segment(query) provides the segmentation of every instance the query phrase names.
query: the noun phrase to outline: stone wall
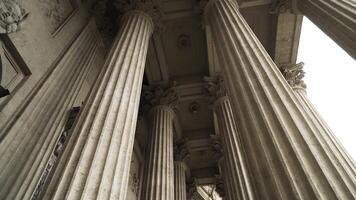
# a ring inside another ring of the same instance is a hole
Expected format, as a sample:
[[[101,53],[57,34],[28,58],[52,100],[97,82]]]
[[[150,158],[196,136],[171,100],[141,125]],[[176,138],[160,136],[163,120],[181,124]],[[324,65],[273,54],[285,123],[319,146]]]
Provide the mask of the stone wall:
[[[34,94],[41,86],[50,72],[55,68],[62,57],[90,19],[90,12],[88,11],[92,1],[88,0],[82,5],[79,0],[75,2],[72,0],[51,1],[47,0],[28,0],[22,2],[22,6],[29,14],[28,18],[24,21],[20,29],[16,32],[8,35],[8,39],[6,43],[12,43],[9,45],[2,45],[1,55],[4,69],[8,71],[3,76],[2,84],[9,83],[9,79],[13,80],[9,88],[11,95],[0,99],[0,132],[8,125],[15,122],[17,117],[23,110],[29,102]],[[5,56],[9,49],[16,52]],[[11,61],[11,57],[17,58]],[[1,133],[0,138],[5,137]],[[53,2],[60,2],[58,4]],[[21,68],[19,71],[19,64]]]

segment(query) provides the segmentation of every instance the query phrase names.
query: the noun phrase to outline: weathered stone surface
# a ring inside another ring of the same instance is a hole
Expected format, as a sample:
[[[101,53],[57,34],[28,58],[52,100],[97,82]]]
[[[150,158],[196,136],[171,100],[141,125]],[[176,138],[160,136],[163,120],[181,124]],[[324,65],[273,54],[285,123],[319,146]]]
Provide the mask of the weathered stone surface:
[[[226,82],[236,124],[239,129],[249,163],[249,167],[253,175],[253,184],[257,191],[256,198],[271,199],[355,199],[356,195],[355,183],[356,177],[354,173],[346,177],[344,171],[339,170],[342,166],[337,156],[333,153],[324,151],[325,142],[319,140],[318,136],[321,132],[320,128],[308,115],[288,84],[283,78],[281,74],[238,10],[238,5],[230,0],[217,0],[208,3],[205,12],[206,21],[211,28],[213,40],[223,68],[223,75]]]
[[[59,62],[55,68],[29,103],[25,108],[22,115],[18,116],[17,122],[7,129],[1,129],[1,135],[5,137],[1,140],[0,149],[1,154],[0,163],[0,199],[29,199],[37,184],[45,168],[66,121],[68,112],[73,106],[89,72],[92,70],[94,58],[97,58],[101,42],[94,23],[92,21],[83,31],[79,37]]]
[[[125,16],[123,25],[112,46],[101,74],[94,88],[73,131],[73,136],[77,137],[68,146],[63,155],[66,158],[58,168],[57,171],[47,192],[45,198],[60,199],[66,198],[71,199],[125,199],[126,193],[128,187],[130,163],[133,148],[135,129],[137,118],[138,108],[148,44],[151,35],[153,30],[153,24],[151,18],[146,14],[141,11],[132,11]]]

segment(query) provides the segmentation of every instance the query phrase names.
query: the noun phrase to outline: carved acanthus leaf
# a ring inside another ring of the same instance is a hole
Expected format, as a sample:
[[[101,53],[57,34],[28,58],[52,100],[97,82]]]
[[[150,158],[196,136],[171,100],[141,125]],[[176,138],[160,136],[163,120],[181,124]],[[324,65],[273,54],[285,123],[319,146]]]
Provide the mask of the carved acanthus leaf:
[[[188,161],[186,160],[190,158],[190,153],[185,140],[184,140],[177,142],[174,146],[174,160],[177,161],[181,161],[183,162]]]
[[[164,88],[160,86],[153,86],[155,87],[145,86],[143,87],[142,96],[142,101],[143,101],[145,105],[143,106],[152,106],[150,107],[161,105],[167,106],[173,108],[171,109],[175,109],[179,101],[179,98],[176,87],[174,82],[172,87]]]
[[[281,71],[286,80],[289,84],[291,87],[295,87],[306,88],[306,85],[303,80],[305,73],[303,70],[304,64],[305,63],[301,62],[300,63],[293,65],[281,65]]]

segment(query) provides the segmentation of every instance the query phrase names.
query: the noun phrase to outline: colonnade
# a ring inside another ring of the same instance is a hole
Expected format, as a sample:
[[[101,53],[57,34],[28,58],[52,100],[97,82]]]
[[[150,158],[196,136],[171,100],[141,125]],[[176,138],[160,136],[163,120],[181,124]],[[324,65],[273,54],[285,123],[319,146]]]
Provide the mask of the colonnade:
[[[283,68],[282,73],[267,53],[240,13],[238,4],[231,0],[212,0],[206,5],[204,15],[206,25],[210,27],[213,42],[221,64],[224,83],[218,82],[212,84],[217,88],[226,87],[226,91],[220,92],[215,96],[214,109],[218,119],[218,124],[224,149],[225,189],[227,193],[226,199],[267,199],[273,200],[284,199],[333,199],[352,200],[356,198],[356,174],[355,165],[319,116],[306,97],[303,86],[290,84],[301,80],[289,80],[299,73],[299,68]],[[154,22],[150,13],[140,10],[126,12],[121,29],[117,35],[99,78],[73,130],[74,142],[70,143],[63,154],[64,162],[59,165],[45,194],[47,199],[125,199],[131,158],[145,63],[149,41],[154,29]],[[145,180],[143,186],[143,199],[186,200],[184,163],[180,160],[174,161],[173,126],[172,91],[162,91],[163,96],[153,102],[151,112],[152,118]],[[297,7],[309,17],[355,58],[356,30],[355,3],[351,0],[298,0]],[[7,170],[14,165],[21,176],[1,176],[1,183],[16,183],[17,179],[26,180],[32,165],[27,166],[28,160],[24,168],[2,161],[0,175],[8,174]],[[11,188],[1,187],[0,195],[15,197],[17,191],[24,190],[20,183]],[[35,143],[30,143],[33,151],[40,152]],[[77,80],[71,78],[69,84],[80,84]],[[0,158],[5,161],[10,155]],[[40,161],[31,158],[31,163]],[[51,140],[43,137],[41,141]],[[47,129],[45,124],[40,126]]]

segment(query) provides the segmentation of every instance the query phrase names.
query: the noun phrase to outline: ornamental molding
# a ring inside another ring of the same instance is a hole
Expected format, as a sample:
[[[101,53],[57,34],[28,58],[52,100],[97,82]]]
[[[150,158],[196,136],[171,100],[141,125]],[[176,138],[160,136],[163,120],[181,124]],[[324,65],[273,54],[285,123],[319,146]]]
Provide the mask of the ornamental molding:
[[[17,0],[0,0],[0,33],[12,33],[17,31],[20,30],[24,20],[27,18],[29,13],[26,13],[25,9],[22,6]]]
[[[286,64],[288,65],[281,65],[280,69],[281,69],[282,74],[285,78],[289,85],[293,88],[295,88],[296,87],[305,89],[307,87],[303,80],[304,76],[305,78],[305,73],[303,69],[304,65],[303,61],[299,63],[294,65]]]

